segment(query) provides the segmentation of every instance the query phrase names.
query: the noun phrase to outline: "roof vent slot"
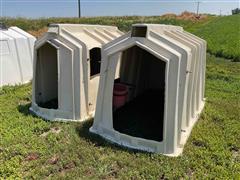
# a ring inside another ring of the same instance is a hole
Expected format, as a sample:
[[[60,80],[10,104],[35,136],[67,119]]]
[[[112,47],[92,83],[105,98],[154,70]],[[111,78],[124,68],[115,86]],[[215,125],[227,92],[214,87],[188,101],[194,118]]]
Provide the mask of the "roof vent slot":
[[[134,37],[146,37],[147,30],[147,26],[133,26],[132,28],[132,32],[131,36]]]

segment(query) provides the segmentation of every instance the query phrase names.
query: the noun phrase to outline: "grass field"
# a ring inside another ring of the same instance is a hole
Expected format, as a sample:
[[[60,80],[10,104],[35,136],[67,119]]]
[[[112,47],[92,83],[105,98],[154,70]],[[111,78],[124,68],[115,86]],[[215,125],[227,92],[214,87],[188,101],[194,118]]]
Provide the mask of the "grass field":
[[[218,58],[208,55],[207,64],[206,94],[207,100],[206,106],[198,123],[194,128],[190,137],[185,147],[183,155],[176,158],[166,157],[161,155],[134,151],[122,148],[111,144],[96,136],[89,133],[87,129],[91,126],[92,121],[81,123],[50,123],[31,115],[28,110],[31,100],[31,89],[30,85],[11,87],[4,88],[0,93],[0,114],[1,124],[0,133],[1,137],[0,150],[0,177],[47,178],[75,178],[73,177],[109,179],[116,178],[125,179],[134,178],[138,179],[175,178],[218,178],[225,179],[240,178],[240,136],[239,132],[240,126],[240,121],[239,117],[240,111],[239,105],[240,99],[240,64]]]
[[[120,147],[112,144],[95,135],[89,133],[88,130],[92,123],[92,120],[82,123],[70,123],[48,122],[34,116],[29,113],[29,109],[31,101],[31,88],[30,84],[21,86],[9,87],[4,87],[0,92],[0,178],[51,179],[166,179],[177,179],[181,178],[186,179],[240,179],[240,135],[239,131],[240,127],[240,63],[218,57],[208,54],[207,59],[206,88],[206,95],[207,101],[203,112],[198,122],[194,128],[186,145],[182,156],[175,158],[167,157],[162,155],[136,151]],[[201,33],[200,27],[202,30],[202,35],[205,36],[209,44],[214,35],[207,34],[211,32],[206,28],[208,24],[220,23],[218,17],[210,17],[209,19],[198,22],[191,22],[183,20],[168,21],[169,23],[182,25],[191,32]],[[117,18],[109,18],[109,24],[116,23],[121,24],[120,28],[127,30],[131,23],[138,21],[138,18],[148,19],[152,18],[155,23],[159,23],[160,21],[154,21],[154,17],[125,17],[121,19]],[[48,20],[30,21],[24,20],[29,26],[41,28],[46,25],[39,26],[38,22],[46,21]],[[233,34],[229,33],[233,41],[239,41],[238,33]],[[102,18],[96,18],[91,20],[93,24],[100,22],[104,25]],[[230,19],[237,22],[240,16],[229,16]],[[12,19],[9,24],[16,22],[21,24],[21,20],[16,20]],[[224,43],[226,49],[230,48],[232,43]],[[232,50],[227,52],[233,57],[236,57]],[[215,37],[218,38],[225,38],[223,34]],[[227,32],[232,30],[228,26]],[[220,41],[216,41],[215,44],[220,43]],[[30,24],[35,21],[37,24]],[[219,56],[225,56],[223,53]],[[28,26],[25,27],[30,30]]]
[[[220,57],[224,57],[229,59],[233,59],[233,61],[240,61],[240,15],[234,15],[232,16],[218,17],[207,23],[203,25],[202,24],[200,28],[195,28],[193,32],[204,39],[207,40],[208,44],[208,49],[209,53],[213,54]]]
[[[126,32],[126,31],[130,30],[131,25],[135,23],[142,23],[171,24],[180,25],[186,27],[191,27],[195,24],[197,25],[202,24],[214,18],[214,16],[209,16],[209,18],[204,19],[196,22],[196,21],[187,20],[181,19],[177,19],[172,17],[154,16],[147,16],[149,17],[141,16],[124,16],[122,17],[99,17],[89,18],[85,17],[78,19],[80,18],[47,18],[37,19],[15,18],[1,18],[1,21],[5,23],[8,26],[16,26],[20,27],[26,31],[34,30],[38,30],[42,28],[47,27],[49,23],[73,23],[92,24],[96,24],[109,25],[118,26],[119,29]]]
[[[176,18],[169,16],[155,16],[147,17],[137,16],[115,17],[106,17],[84,18],[65,18],[31,19],[19,18],[15,19],[7,18],[0,18],[0,21],[4,22],[9,26],[17,26],[21,28],[34,34],[38,34],[43,32],[47,30],[47,25],[50,23],[76,23],[97,24],[112,25],[116,26],[121,30],[125,32],[130,30],[132,24],[137,23],[146,23],[167,24],[178,25],[183,27],[187,30],[207,40],[208,44],[208,52],[215,55],[219,57],[223,57],[235,61],[240,61],[240,15],[235,15],[231,16],[225,16],[221,17],[217,16],[206,16],[208,17],[197,21],[194,21],[190,19],[186,19]]]

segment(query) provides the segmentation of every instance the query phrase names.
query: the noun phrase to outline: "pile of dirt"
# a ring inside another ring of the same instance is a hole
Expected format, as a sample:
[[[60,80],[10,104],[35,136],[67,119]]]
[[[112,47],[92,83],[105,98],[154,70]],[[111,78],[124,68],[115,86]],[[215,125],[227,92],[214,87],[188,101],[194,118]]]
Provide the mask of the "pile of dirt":
[[[189,11],[185,11],[179,15],[178,15],[171,13],[165,14],[161,17],[168,18],[168,19],[175,18],[180,20],[184,20],[197,21],[206,19],[209,16],[201,14],[197,15],[196,13],[188,12]]]
[[[194,21],[206,19],[207,17],[207,15],[203,15],[201,14],[197,15],[196,13],[188,12],[189,11],[185,11],[176,17],[178,18],[176,19],[189,20]]]

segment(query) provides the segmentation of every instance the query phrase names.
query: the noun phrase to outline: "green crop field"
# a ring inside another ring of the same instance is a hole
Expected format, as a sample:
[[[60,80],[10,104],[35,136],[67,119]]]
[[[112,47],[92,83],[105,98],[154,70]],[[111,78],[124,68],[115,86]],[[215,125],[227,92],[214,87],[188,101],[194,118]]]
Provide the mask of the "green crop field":
[[[240,63],[235,61],[239,61],[239,38],[238,26],[240,15],[223,17],[211,16],[204,20],[198,21],[181,20],[161,17],[120,17],[69,19],[42,19],[38,20],[16,19],[4,19],[8,25],[16,25],[28,31],[41,29],[51,22],[85,23],[117,25],[122,30],[127,31],[132,23],[141,22],[175,24],[183,26],[185,29],[206,39],[209,45],[207,59],[206,86],[206,105],[185,146],[183,154],[176,158],[168,157],[158,154],[136,151],[120,147],[110,143],[99,137],[88,132],[93,120],[82,123],[65,123],[45,121],[30,114],[29,109],[31,101],[31,84],[11,87],[4,87],[0,92],[0,178],[21,179],[143,179],[240,179],[240,72]]]

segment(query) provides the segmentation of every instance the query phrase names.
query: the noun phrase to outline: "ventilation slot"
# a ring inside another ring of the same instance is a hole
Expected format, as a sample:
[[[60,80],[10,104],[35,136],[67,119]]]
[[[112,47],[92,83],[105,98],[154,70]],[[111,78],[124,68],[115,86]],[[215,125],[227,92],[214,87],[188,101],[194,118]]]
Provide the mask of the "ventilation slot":
[[[90,76],[94,76],[99,74],[100,73],[101,59],[101,48],[94,48],[90,50]]]
[[[147,27],[146,26],[142,26],[140,27],[132,27],[132,32],[131,36],[134,37],[146,37],[147,29]]]

